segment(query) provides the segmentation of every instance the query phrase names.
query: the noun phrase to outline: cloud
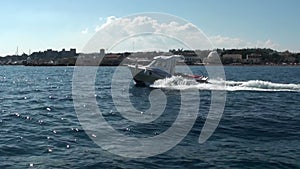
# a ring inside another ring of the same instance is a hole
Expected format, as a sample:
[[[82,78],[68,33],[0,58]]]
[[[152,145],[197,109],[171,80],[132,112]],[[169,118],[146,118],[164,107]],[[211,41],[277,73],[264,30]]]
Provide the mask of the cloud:
[[[219,35],[207,38],[196,26],[188,22],[173,16],[157,15],[151,15],[137,15],[121,18],[114,16],[107,17],[104,24],[95,26],[95,36],[89,41],[84,50],[87,52],[98,52],[100,48],[106,49],[110,49],[114,52],[128,51],[155,50],[165,50],[182,48],[187,49],[202,49],[225,48],[252,48],[257,47],[278,49],[279,45],[270,40],[262,41],[252,42],[238,38],[227,37]]]
[[[99,26],[98,24],[95,28],[95,32],[97,32],[101,29],[101,25]]]
[[[274,43],[274,42],[270,40],[265,40],[267,41],[257,41],[256,46],[262,48],[269,48],[273,49],[280,50],[280,45],[276,43]]]
[[[95,32],[97,32],[102,29],[108,25],[109,25],[114,21],[118,19],[118,18],[114,16],[110,16],[106,18],[106,22],[105,23],[101,25],[97,25],[95,29]],[[103,20],[102,16],[101,18],[100,16],[99,20]]]
[[[83,34],[87,34],[88,32],[88,28],[86,28],[80,32]]]
[[[181,48],[188,49],[186,48],[197,49],[208,49],[212,47],[206,36],[199,31],[197,27],[190,23],[173,16],[169,16],[166,18],[159,16],[153,16],[149,15],[137,15],[123,18],[119,18],[112,16],[106,18],[106,22],[101,25],[97,25],[95,28],[96,34],[92,39],[87,46],[88,51],[99,51],[99,48],[109,49],[112,47],[117,45],[117,43],[122,43],[124,50],[141,50],[152,49],[156,48],[160,50],[168,50],[174,48]],[[123,45],[127,43],[127,48]]]
[[[215,36],[213,36],[209,37],[209,38],[214,46],[217,48],[270,48],[278,50],[280,49],[280,45],[276,43],[269,39],[265,41],[260,41],[254,42],[248,41],[238,38],[227,37],[219,35]]]
[[[220,35],[216,35],[218,36],[213,36],[209,37],[209,38],[214,46],[217,48],[244,48],[250,45],[252,45],[251,43],[238,38],[225,37]]]

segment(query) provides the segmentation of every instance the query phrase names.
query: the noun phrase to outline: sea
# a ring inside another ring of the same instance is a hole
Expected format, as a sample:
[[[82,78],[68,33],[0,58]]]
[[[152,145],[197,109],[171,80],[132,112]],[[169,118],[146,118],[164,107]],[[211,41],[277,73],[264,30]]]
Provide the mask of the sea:
[[[209,83],[198,84],[179,77],[175,77],[158,81],[149,87],[136,87],[129,76],[115,76],[118,67],[85,67],[96,71],[96,76],[89,77],[88,73],[83,77],[74,76],[75,67],[37,67],[15,66],[0,66],[0,169],[13,168],[70,168],[74,169],[95,168],[235,168],[300,168],[300,66],[224,66],[226,79],[209,79]],[[217,125],[205,142],[198,142],[213,103],[219,104],[213,101],[215,92],[222,92],[226,102],[222,108],[220,119],[214,121]],[[95,106],[91,106],[88,100],[75,99],[78,95],[88,96],[91,100],[95,101],[98,115],[92,121],[83,121],[79,115],[81,111],[93,113]],[[75,77],[77,81],[91,79],[93,92],[87,93],[85,88],[74,91],[74,83]],[[172,125],[179,119],[185,117],[181,115],[181,109],[188,110],[194,120],[188,121],[190,127]],[[207,74],[205,67],[201,66],[190,66],[191,71],[196,74]],[[94,135],[85,124],[95,123],[102,126]],[[101,139],[110,137],[116,131],[120,137],[112,137],[111,143],[102,144]],[[161,140],[156,140],[171,128],[175,130]],[[127,144],[122,137],[133,138],[134,143]],[[173,145],[167,144],[180,136],[181,138]],[[123,78],[129,82],[127,84],[117,83]],[[193,107],[193,110],[184,109],[182,105]],[[121,93],[114,94],[115,89],[120,89]],[[186,129],[184,135],[175,135]],[[78,105],[84,107],[79,110]],[[143,142],[147,148],[143,149]],[[193,94],[187,95],[191,90]],[[107,130],[112,132],[101,132]],[[129,115],[134,112],[134,116]]]

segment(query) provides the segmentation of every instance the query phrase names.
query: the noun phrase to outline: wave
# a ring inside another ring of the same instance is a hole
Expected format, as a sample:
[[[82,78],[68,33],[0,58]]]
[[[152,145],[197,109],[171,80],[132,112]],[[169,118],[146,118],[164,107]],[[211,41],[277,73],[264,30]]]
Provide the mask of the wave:
[[[187,79],[179,76],[174,76],[174,77],[163,79],[158,80],[150,87],[157,88],[173,89],[180,90],[190,89],[209,90],[216,90],[237,91],[281,91],[300,92],[300,84],[293,84],[275,83],[267,81],[258,80],[240,81],[230,81],[218,80],[214,79],[207,81],[210,83],[198,83],[195,81],[191,79]]]

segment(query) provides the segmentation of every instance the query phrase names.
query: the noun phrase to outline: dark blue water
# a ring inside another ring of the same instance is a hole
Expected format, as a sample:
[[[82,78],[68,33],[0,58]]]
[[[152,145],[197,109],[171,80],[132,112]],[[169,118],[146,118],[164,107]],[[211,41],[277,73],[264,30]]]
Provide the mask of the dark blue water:
[[[229,86],[227,93],[225,109],[218,127],[212,136],[203,144],[198,143],[199,135],[208,114],[211,98],[211,88],[217,86],[193,86],[199,88],[201,100],[197,119],[190,132],[177,146],[166,152],[152,157],[135,159],[118,156],[102,149],[88,136],[79,122],[74,107],[72,93],[72,87],[73,67],[32,67],[0,66],[0,168],[300,168],[300,91],[299,87],[300,81],[300,67],[225,67],[226,78]],[[167,98],[166,110],[158,119],[150,123],[143,124],[133,122],[125,118],[116,110],[111,94],[111,81],[115,67],[99,67],[95,88],[95,95],[99,108],[108,122],[120,133],[131,137],[146,138],[161,134],[169,128],[175,120],[180,108],[180,91],[167,88],[162,89]],[[145,112],[150,107],[148,96],[153,88],[139,88],[130,83],[129,94],[132,105],[141,112]],[[203,72],[203,67],[192,67],[193,72]]]

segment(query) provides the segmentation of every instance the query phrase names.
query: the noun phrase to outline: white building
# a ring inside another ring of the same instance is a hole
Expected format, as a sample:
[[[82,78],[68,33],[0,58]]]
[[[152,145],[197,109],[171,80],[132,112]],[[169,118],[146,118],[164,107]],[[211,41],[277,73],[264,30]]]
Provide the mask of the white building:
[[[223,58],[224,61],[229,60],[236,63],[239,62],[243,61],[242,60],[242,55],[240,54],[225,54],[224,53]]]
[[[261,54],[257,54],[253,53],[251,54],[247,54],[245,59],[243,59],[243,63],[257,64],[261,63],[262,60],[261,59],[262,55],[261,57]]]

